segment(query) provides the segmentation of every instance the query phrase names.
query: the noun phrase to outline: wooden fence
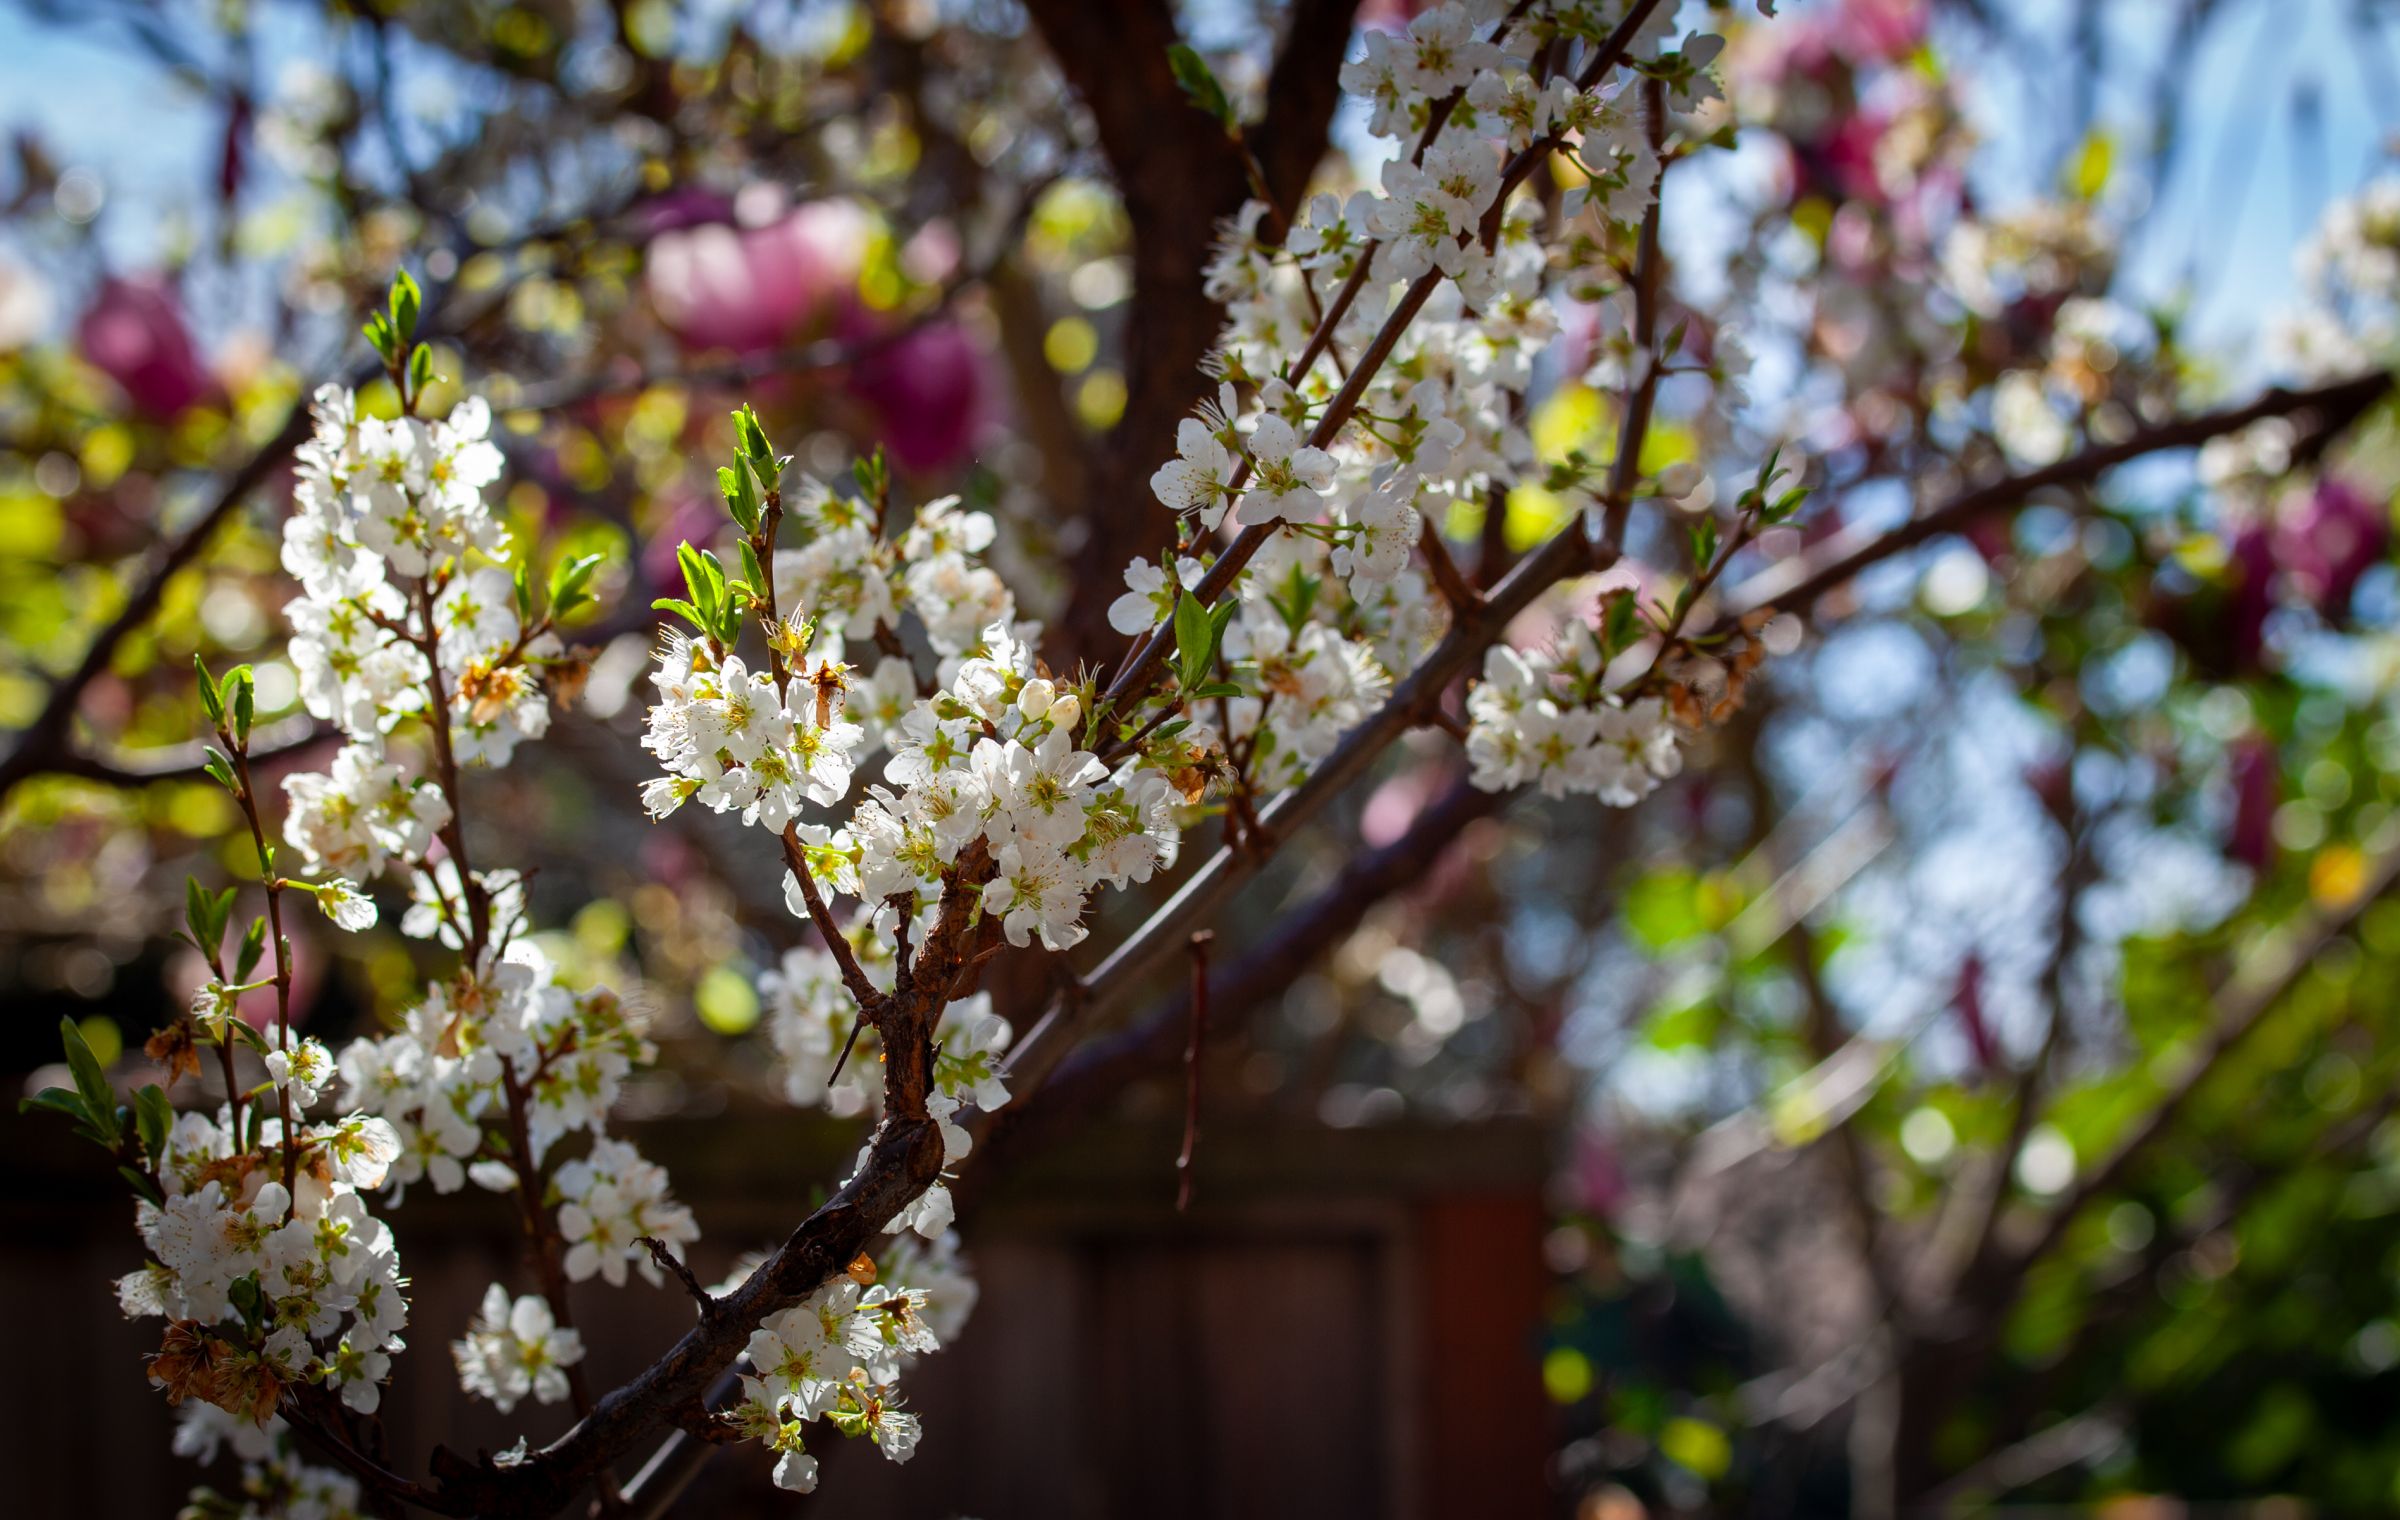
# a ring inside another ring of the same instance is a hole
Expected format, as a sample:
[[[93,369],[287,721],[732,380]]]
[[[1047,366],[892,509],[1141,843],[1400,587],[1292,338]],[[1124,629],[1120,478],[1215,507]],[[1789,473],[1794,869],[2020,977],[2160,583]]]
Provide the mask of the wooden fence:
[[[1172,1128],[1101,1125],[1025,1169],[979,1211],[967,1245],[985,1296],[958,1343],[913,1369],[906,1384],[927,1436],[914,1461],[897,1465],[826,1432],[824,1489],[809,1502],[774,1492],[754,1451],[720,1450],[677,1513],[712,1516],[826,1514],[1014,1520],[1530,1516],[1548,1513],[1543,1467],[1550,1432],[1539,1382],[1543,1139],[1529,1124],[1249,1131],[1223,1122],[1206,1136],[1192,1212],[1175,1213]],[[116,1314],[109,1284],[139,1260],[123,1190],[63,1125],[10,1114],[0,1129],[0,1290],[11,1310],[11,1374],[0,1386],[18,1515],[170,1516],[199,1471],[167,1451],[169,1415],[140,1372],[157,1323],[128,1324]],[[419,1193],[397,1213],[413,1299],[410,1351],[385,1406],[395,1452],[501,1447],[515,1430],[459,1394],[446,1350],[495,1276],[521,1288],[512,1213],[501,1198]],[[670,1169],[705,1232],[694,1259],[704,1281],[791,1225],[856,1144],[855,1134],[763,1116],[645,1125],[633,1137]],[[687,1300],[636,1280],[625,1289],[579,1285],[574,1309],[590,1332],[595,1385],[612,1386],[688,1323]],[[559,1409],[534,1409],[524,1425],[539,1442],[567,1423]]]

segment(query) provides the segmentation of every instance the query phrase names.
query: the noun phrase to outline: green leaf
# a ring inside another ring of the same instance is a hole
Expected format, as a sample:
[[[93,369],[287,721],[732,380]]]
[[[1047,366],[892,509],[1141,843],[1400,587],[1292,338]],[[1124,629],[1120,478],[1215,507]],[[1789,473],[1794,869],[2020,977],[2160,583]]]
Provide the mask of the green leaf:
[[[213,915],[211,908],[213,898],[194,877],[187,877],[186,908],[186,921],[194,946],[205,955],[213,959],[219,940],[211,938],[209,930]]]
[[[251,665],[243,664],[228,671],[221,684],[221,691],[228,693],[227,702],[231,717],[231,732],[237,744],[246,743],[252,727],[254,704],[254,679]]]
[[[1187,690],[1201,685],[1209,668],[1209,642],[1213,625],[1207,609],[1195,595],[1187,593],[1177,598],[1173,619],[1173,623],[1179,678]]]
[[[1234,108],[1205,59],[1188,44],[1177,43],[1169,48],[1169,61],[1175,80],[1193,107],[1216,119],[1229,135],[1238,135],[1239,123]]]
[[[155,1159],[163,1155],[167,1137],[173,1126],[173,1110],[165,1092],[157,1083],[145,1084],[136,1094],[134,1112],[145,1155]]]
[[[390,327],[395,336],[395,349],[410,342],[414,336],[422,306],[422,292],[414,280],[404,268],[395,271],[389,294]]]
[[[106,1135],[108,1144],[115,1145],[119,1134],[116,1117],[117,1102],[114,1090],[73,1019],[62,1017],[60,1024],[61,1037],[69,1067],[92,1124]]]
[[[157,1190],[148,1177],[130,1167],[119,1165],[118,1173],[138,1195],[154,1205],[162,1202]]]
[[[2113,166],[2113,136],[2103,129],[2095,127],[2082,141],[2066,170],[2067,189],[2075,199],[2088,202],[2096,198],[2107,185]]]
[[[255,918],[245,934],[238,953],[233,981],[237,983],[247,982],[263,955],[268,926],[264,917]]]
[[[1215,607],[1210,613],[1211,627],[1209,646],[1209,654],[1212,664],[1223,641],[1223,637],[1238,609],[1236,598],[1228,597]]]
[[[525,560],[519,559],[515,565],[512,580],[512,596],[520,630],[532,624],[533,601],[529,580],[529,566]]]
[[[228,758],[214,746],[205,746],[204,771],[223,786],[229,792],[239,797],[240,788]]]
[[[742,454],[764,489],[771,492],[777,488],[782,467],[753,408],[745,404],[733,414]]]
[[[200,695],[205,713],[212,727],[222,730],[224,724],[224,708],[220,686],[208,669],[202,656],[197,653],[193,657]]]
[[[888,465],[883,447],[879,443],[870,455],[854,462],[852,474],[862,497],[871,502],[880,502],[888,491],[889,483]]]
[[[361,331],[388,369],[397,363],[397,343],[389,318],[382,312],[372,313]]]
[[[432,364],[434,360],[429,346],[420,343],[413,349],[408,366],[408,393],[411,398],[420,397],[433,378]]]
[[[75,1120],[80,1126],[91,1127],[91,1118],[88,1108],[77,1094],[65,1088],[51,1087],[20,1100],[19,1113],[26,1113],[37,1109],[61,1113]]]
[[[1719,533],[1717,522],[1713,516],[1703,515],[1689,529],[1692,560],[1697,569],[1705,570],[1712,564],[1717,546]]]
[[[1609,597],[1604,611],[1602,629],[1602,650],[1610,659],[1631,645],[1638,634],[1638,610],[1635,597],[1629,592],[1620,592]]]
[[[686,600],[674,598],[659,598],[652,603],[652,610],[668,612],[681,617],[703,633],[709,632],[709,625],[702,617],[698,609]]]
[[[548,596],[551,618],[557,619],[595,599],[588,590],[589,584],[606,557],[602,554],[595,553],[561,561],[553,565],[549,581]]]
[[[739,546],[744,572],[744,582],[755,594],[763,597],[763,592],[771,584],[754,546],[749,540],[744,539]]]
[[[724,580],[721,567],[712,556],[686,542],[678,547],[678,560],[694,610],[692,619],[702,632],[718,638],[722,620],[721,610],[724,599]]]
[[[1660,363],[1672,358],[1680,349],[1690,321],[1687,317],[1675,323],[1658,351]]]
[[[755,536],[759,532],[761,505],[752,473],[747,469],[720,466],[717,472],[720,489],[732,517],[746,535]]]

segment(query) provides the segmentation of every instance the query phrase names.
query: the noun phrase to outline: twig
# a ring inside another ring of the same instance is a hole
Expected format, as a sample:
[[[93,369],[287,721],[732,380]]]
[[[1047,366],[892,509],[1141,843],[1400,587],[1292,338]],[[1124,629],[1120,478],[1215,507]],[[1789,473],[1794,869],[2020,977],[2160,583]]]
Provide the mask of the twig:
[[[1666,116],[1663,87],[1656,79],[1643,82],[1642,95],[1648,138],[1654,157],[1659,157],[1659,173],[1639,231],[1633,286],[1635,356],[1642,368],[1627,396],[1623,440],[1644,439],[1655,401],[1664,356],[1656,353],[1660,287],[1663,271],[1660,228],[1663,202],[1665,163],[1659,152],[1665,142]],[[1629,449],[1622,440],[1609,474],[1602,541],[1612,546],[1621,545],[1640,468],[1639,445]]]
[[[835,921],[813,877],[795,824],[787,824],[781,837],[786,862],[797,883],[809,917],[837,965],[843,981],[861,1012],[871,1020],[885,1006],[887,998],[866,975],[849,940]]]
[[[848,1035],[827,1080],[828,1087],[838,1080],[850,1056],[865,1025],[864,1015],[862,1011],[854,1016]]]
[[[2301,391],[2273,387],[2246,404],[2197,414],[2143,429],[2120,442],[2083,450],[2053,464],[1970,490],[1896,528],[1882,529],[1858,523],[1827,540],[1814,553],[1785,560],[1750,577],[1724,597],[1709,631],[1728,627],[1759,608],[1802,609],[1857,576],[1861,571],[1939,536],[1961,530],[1986,515],[2015,510],[2035,491],[2094,479],[2115,466],[2156,453],[2197,446],[2260,421],[2303,413],[2319,414],[2330,428],[2351,423],[2393,389],[2394,376],[2378,369]]]
[[[1193,1171],[1198,1140],[1203,1046],[1207,1034],[1208,1014],[1208,950],[1214,935],[1204,929],[1190,935],[1190,1032],[1186,1055],[1186,1098],[1182,1146],[1177,1162],[1178,1186],[1176,1207],[1179,1213],[1188,1211],[1193,1189]]]
[[[117,647],[156,612],[169,581],[201,554],[216,531],[252,491],[258,488],[309,435],[313,425],[305,397],[295,402],[280,428],[229,475],[201,516],[153,561],[116,615],[94,637],[76,668],[54,686],[41,711],[22,733],[15,748],[0,764],[0,796],[29,776],[54,767],[70,754],[68,734],[84,692],[111,664]]]
[[[2071,1224],[2086,1207],[2120,1183],[2137,1159],[2169,1130],[2187,1102],[2230,1053],[2248,1037],[2316,963],[2327,946],[2348,932],[2365,910],[2400,887],[2400,845],[2392,845],[2376,860],[2370,877],[2350,903],[2299,928],[2289,940],[2264,955],[2218,994],[2216,1021],[2197,1047],[2181,1048],[2160,1058],[2166,1080],[2160,1098],[2051,1210],[2032,1239],[2015,1249],[1996,1252],[1982,1264],[1986,1273],[1999,1272],[2015,1283],[2062,1242]]]
[[[645,1247],[656,1265],[676,1278],[695,1302],[703,1321],[716,1310],[717,1302],[700,1283],[688,1264],[669,1250],[664,1242],[654,1236],[637,1236],[635,1241]]]

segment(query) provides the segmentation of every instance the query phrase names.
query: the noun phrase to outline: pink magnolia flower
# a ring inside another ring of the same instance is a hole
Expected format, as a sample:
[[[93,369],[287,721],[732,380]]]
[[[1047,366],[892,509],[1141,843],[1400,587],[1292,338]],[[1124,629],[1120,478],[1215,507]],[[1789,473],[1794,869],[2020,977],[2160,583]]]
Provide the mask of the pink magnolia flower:
[[[1928,20],[1926,0],[1841,0],[1824,23],[1829,46],[1838,54],[1857,63],[1900,60],[1915,50],[1924,39]]]
[[[988,411],[983,355],[964,326],[956,322],[934,321],[917,328],[857,363],[849,387],[876,415],[883,443],[897,462],[914,473],[938,472],[963,462],[969,456]]]
[[[2288,506],[2277,523],[2274,538],[2274,557],[2288,579],[2288,586],[2330,622],[2344,617],[2359,579],[2389,550],[2392,532],[2388,508],[2336,477],[2321,476],[2309,498],[2295,510]]]
[[[108,375],[143,416],[167,421],[214,395],[219,387],[189,334],[178,300],[162,277],[107,278],[78,323],[77,345],[85,360]]]
[[[769,223],[746,229],[711,220],[664,230],[649,246],[645,284],[662,321],[689,347],[751,353],[769,351],[811,330],[828,328],[852,304],[869,232],[867,214],[847,201],[821,201],[802,206]],[[693,209],[679,206],[662,215],[670,220]]]

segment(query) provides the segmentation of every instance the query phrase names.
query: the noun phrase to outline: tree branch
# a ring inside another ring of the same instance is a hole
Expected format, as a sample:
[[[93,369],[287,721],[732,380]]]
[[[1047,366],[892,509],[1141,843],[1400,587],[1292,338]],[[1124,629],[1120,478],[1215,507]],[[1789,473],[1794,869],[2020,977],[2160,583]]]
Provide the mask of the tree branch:
[[[1866,569],[1942,535],[1961,531],[1983,516],[2020,509],[2030,494],[2051,487],[2088,481],[2114,467],[2151,454],[2194,447],[2266,419],[2311,412],[2328,433],[2354,422],[2393,388],[2394,376],[2380,370],[2297,391],[2275,387],[2247,404],[2193,415],[2143,429],[2119,443],[2085,449],[2058,462],[1969,491],[1894,528],[1880,530],[1856,523],[1822,544],[1815,552],[1790,558],[1750,577],[1724,597],[1711,626],[1721,630],[1760,608],[1803,609]]]
[[[1994,1246],[1982,1263],[1981,1279],[2021,1283],[2025,1273],[2059,1246],[2070,1226],[2085,1208],[2120,1185],[2134,1164],[2168,1132],[2198,1089],[2304,977],[2329,945],[2349,932],[2366,909],[2400,887],[2400,843],[2383,849],[2358,895],[2335,912],[2318,914],[2236,973],[2214,999],[2215,1021],[2197,1046],[2178,1046],[2153,1061],[2163,1084],[2161,1097],[2048,1213],[2033,1237],[2017,1247]]]

